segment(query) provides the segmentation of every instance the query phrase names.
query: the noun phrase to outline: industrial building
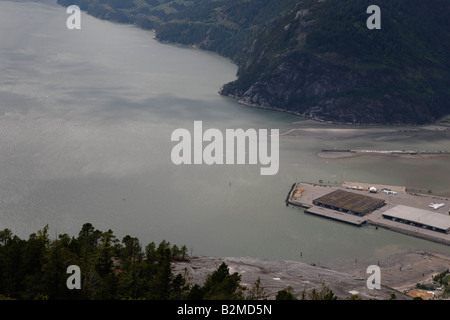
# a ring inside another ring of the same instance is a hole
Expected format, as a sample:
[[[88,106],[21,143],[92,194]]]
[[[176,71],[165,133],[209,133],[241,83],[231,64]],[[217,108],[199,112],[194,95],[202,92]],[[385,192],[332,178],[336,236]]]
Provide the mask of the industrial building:
[[[385,204],[385,200],[363,195],[357,193],[345,191],[339,189],[314,200],[313,201],[313,205],[324,207],[338,211],[352,214],[362,216],[377,209],[381,207]]]
[[[446,216],[446,215],[427,210],[420,209],[402,205],[398,205],[387,211],[382,214],[384,218],[423,228],[432,230],[444,233],[450,233],[450,216]]]

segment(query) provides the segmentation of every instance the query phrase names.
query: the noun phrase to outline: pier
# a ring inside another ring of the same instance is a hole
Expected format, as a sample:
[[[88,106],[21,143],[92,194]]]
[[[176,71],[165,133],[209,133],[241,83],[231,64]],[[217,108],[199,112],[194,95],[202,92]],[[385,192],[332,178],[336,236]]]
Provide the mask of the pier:
[[[450,245],[450,202],[449,198],[409,193],[405,187],[344,181],[340,186],[327,186],[305,182],[296,183],[291,187],[286,200],[286,205],[303,209],[305,213],[310,214],[356,226],[370,225],[409,235],[443,244]],[[437,209],[432,209],[431,204],[440,203]],[[359,211],[350,208],[364,208]]]

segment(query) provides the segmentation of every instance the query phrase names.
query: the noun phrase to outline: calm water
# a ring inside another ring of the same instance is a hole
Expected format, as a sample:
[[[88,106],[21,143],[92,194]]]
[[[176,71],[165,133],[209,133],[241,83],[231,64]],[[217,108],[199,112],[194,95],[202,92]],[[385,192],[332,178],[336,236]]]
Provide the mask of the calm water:
[[[176,244],[186,244],[196,255],[268,257],[324,264],[332,260],[374,256],[404,248],[418,248],[448,252],[450,248],[383,230],[357,228],[307,215],[298,210],[285,207],[284,200],[294,181],[331,181],[349,180],[423,187],[438,192],[450,192],[450,165],[448,159],[420,160],[379,157],[332,160],[318,158],[315,154],[323,148],[386,149],[433,149],[450,150],[449,133],[427,130],[391,135],[387,133],[358,137],[348,137],[337,135],[338,139],[330,139],[329,133],[307,123],[293,123],[302,119],[292,115],[246,107],[216,93],[222,85],[234,79],[237,67],[224,58],[194,49],[158,43],[151,32],[98,20],[82,14],[82,31],[67,31],[65,8],[52,4],[0,1],[0,228],[8,228],[23,238],[49,224],[51,234],[66,233],[76,235],[85,221],[102,230],[112,229],[120,239],[127,234],[139,237],[143,244],[164,239]],[[251,128],[279,129],[282,133],[294,128],[308,129],[298,137],[286,136],[280,139],[280,172],[274,176],[259,176],[259,166],[234,165],[214,166],[174,166],[170,159],[172,131],[178,128],[192,129],[194,120],[203,120],[203,126],[222,129]]]

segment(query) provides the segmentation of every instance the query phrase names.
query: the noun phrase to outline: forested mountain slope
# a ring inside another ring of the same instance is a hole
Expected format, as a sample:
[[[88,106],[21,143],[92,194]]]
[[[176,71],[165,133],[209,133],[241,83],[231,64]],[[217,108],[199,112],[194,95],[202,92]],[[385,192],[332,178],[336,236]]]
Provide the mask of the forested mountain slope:
[[[238,79],[222,87],[221,94],[232,96],[247,104],[291,112],[317,119],[341,122],[371,124],[413,124],[430,123],[450,112],[450,2],[446,0],[379,0],[375,2],[367,0],[305,0],[301,1],[285,0],[194,0],[190,1],[144,0],[57,0],[62,5],[76,4],[96,17],[126,23],[134,23],[143,28],[155,29],[158,39],[190,45],[213,51],[230,58],[239,65]],[[370,15],[365,12],[372,3],[381,7],[381,30],[369,30],[365,25]]]

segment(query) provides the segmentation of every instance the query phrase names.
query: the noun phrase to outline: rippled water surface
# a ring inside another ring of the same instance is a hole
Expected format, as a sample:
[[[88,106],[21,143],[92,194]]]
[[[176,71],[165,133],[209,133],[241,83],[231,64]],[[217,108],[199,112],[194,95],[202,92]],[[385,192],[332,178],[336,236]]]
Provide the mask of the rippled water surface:
[[[288,114],[247,107],[217,94],[220,87],[235,78],[237,67],[222,57],[195,49],[159,43],[151,32],[98,20],[82,13],[82,31],[69,31],[66,27],[67,15],[64,8],[54,4],[0,1],[0,228],[10,228],[15,234],[25,237],[49,224],[51,234],[66,233],[76,235],[84,222],[90,222],[100,230],[112,229],[120,239],[127,234],[139,237],[143,244],[164,239],[176,244],[185,244],[197,255],[266,257],[302,261],[321,264],[336,259],[373,256],[403,248],[420,248],[449,252],[447,247],[384,230],[357,228],[308,215],[296,209],[285,207],[284,202],[291,185],[297,181],[322,181],[332,183],[346,180],[415,186],[441,193],[450,192],[450,159],[401,159],[389,157],[359,157],[347,159],[323,159],[315,155],[324,148],[450,150],[448,131],[437,131],[432,128],[401,132],[396,128],[382,128],[374,133],[361,135],[361,128],[315,125]],[[280,170],[276,176],[259,176],[260,165],[176,166],[171,163],[171,133],[178,128],[192,129],[194,120],[202,120],[205,128],[256,128],[279,129],[282,134],[292,129],[300,129],[280,138]]]

